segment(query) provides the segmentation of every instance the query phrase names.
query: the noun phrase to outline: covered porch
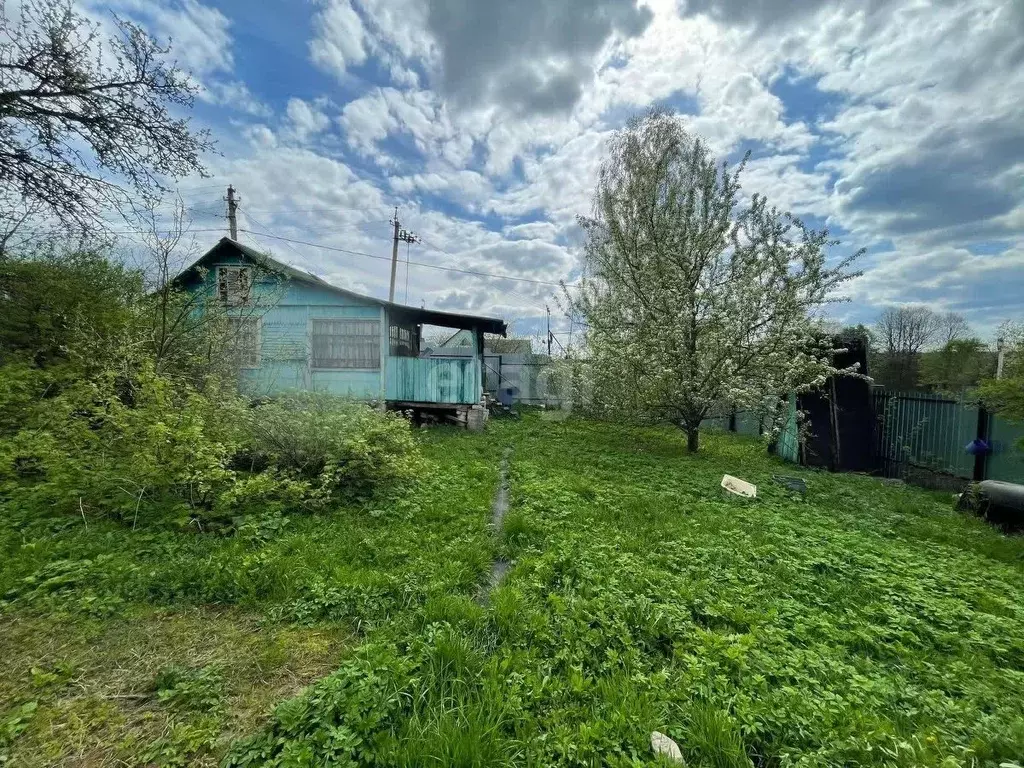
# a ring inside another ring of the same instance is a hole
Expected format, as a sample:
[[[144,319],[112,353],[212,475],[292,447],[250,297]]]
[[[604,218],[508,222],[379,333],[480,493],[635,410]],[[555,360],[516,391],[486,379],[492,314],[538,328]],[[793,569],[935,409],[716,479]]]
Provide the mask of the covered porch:
[[[507,326],[501,319],[422,309],[391,304],[387,308],[388,336],[388,353],[385,365],[385,398],[390,405],[415,408],[472,406],[480,402],[483,394],[484,376],[482,355],[484,333],[506,336]],[[474,344],[459,354],[426,357],[422,351],[422,332],[425,325],[472,331]]]

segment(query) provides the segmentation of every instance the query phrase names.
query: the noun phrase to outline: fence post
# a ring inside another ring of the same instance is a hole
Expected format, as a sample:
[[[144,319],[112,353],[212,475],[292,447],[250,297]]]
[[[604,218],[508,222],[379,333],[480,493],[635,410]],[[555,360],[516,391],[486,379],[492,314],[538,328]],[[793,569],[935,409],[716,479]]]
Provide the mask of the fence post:
[[[990,413],[984,407],[979,405],[978,412],[976,434],[976,439],[988,442],[989,434]],[[973,481],[981,481],[986,479],[987,452],[983,451],[979,451],[974,458]]]

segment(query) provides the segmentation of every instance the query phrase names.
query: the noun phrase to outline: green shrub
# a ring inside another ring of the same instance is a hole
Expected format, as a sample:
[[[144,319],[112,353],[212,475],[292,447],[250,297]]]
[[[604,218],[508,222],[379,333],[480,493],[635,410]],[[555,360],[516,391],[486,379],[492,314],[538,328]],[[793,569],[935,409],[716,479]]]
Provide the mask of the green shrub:
[[[268,401],[249,411],[243,421],[246,437],[245,454],[258,463],[261,458],[280,470],[291,473],[314,484],[321,497],[360,500],[409,487],[423,474],[424,466],[418,446],[406,420],[396,413],[379,411],[360,403],[318,393],[297,393]]]
[[[53,396],[41,399],[39,382],[26,365],[0,366],[0,391],[20,393],[0,401],[0,410],[8,409],[21,428],[0,444],[0,492],[23,511],[106,517],[136,525],[157,520],[207,530],[208,524],[220,529],[259,528],[248,537],[262,540],[280,526],[266,521],[296,511],[316,511],[336,501],[364,501],[408,488],[423,474],[424,466],[416,439],[402,416],[373,410],[365,405],[322,395],[294,395],[249,408],[230,384],[208,379],[201,392],[189,383],[158,374],[150,362],[129,373],[111,368],[97,376],[63,384]]]
[[[95,377],[77,381],[53,398],[37,402],[24,412],[22,428],[11,439],[0,444],[0,490],[25,508],[130,520],[134,527],[143,511],[148,515],[156,508],[174,514],[183,522],[206,517],[219,497],[234,482],[234,473],[225,467],[236,441],[231,415],[243,405],[238,398],[211,385],[203,393],[155,374],[151,365],[145,364],[131,373],[110,369]],[[0,367],[1,380],[9,371]]]
[[[228,518],[240,514],[256,513],[262,517],[277,515],[304,508],[317,508],[319,500],[312,485],[307,481],[291,477],[284,473],[275,469],[268,469],[262,472],[237,476],[233,483],[220,494],[217,500],[218,517]]]

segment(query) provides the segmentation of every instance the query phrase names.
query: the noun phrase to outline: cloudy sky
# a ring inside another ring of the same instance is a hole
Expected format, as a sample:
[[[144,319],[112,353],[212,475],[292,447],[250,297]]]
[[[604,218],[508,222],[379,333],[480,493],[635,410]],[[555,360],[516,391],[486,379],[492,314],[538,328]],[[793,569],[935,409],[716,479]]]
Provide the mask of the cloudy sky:
[[[578,275],[576,214],[587,213],[605,142],[629,117],[653,104],[670,105],[725,159],[752,152],[743,185],[842,239],[837,255],[864,246],[863,276],[850,286],[851,303],[836,312],[841,320],[871,322],[882,304],[911,301],[964,312],[984,336],[1003,319],[1024,316],[1024,3],[1019,0],[848,0],[840,4],[813,0],[360,0],[114,0],[90,12],[115,11],[172,40],[175,54],[205,88],[194,119],[213,130],[221,153],[207,160],[212,179],[185,179],[180,186],[198,229],[223,227],[223,188],[231,182],[241,195],[241,239],[341,285],[386,297],[389,265],[390,247],[390,218],[397,204],[402,225],[423,238],[407,252],[413,262],[525,278],[536,282],[495,279],[413,265],[399,269],[397,298],[417,305],[503,315],[522,333],[538,328],[557,281]],[[217,232],[199,232],[204,245],[217,240]],[[267,235],[311,242],[318,246],[287,243]]]

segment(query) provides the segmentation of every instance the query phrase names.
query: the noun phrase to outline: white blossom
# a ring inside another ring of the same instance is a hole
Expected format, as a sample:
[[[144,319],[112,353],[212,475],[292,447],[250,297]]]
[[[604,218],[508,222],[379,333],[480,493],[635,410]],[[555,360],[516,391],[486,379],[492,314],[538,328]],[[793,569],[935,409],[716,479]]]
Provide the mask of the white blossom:
[[[612,141],[595,196],[593,217],[578,220],[585,233],[586,276],[576,290],[566,293],[569,310],[581,319],[586,333],[586,350],[579,371],[588,383],[588,399],[608,414],[639,419],[672,419],[687,431],[689,448],[696,451],[700,421],[722,408],[755,410],[770,429],[786,416],[782,403],[789,393],[820,386],[838,370],[832,365],[833,345],[814,317],[815,310],[836,299],[835,289],[855,275],[849,268],[859,252],[828,266],[827,249],[838,242],[772,207],[757,194],[741,209],[739,177],[744,165],[734,170],[717,163],[703,142],[689,135],[675,116],[658,110],[630,122]]]

